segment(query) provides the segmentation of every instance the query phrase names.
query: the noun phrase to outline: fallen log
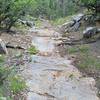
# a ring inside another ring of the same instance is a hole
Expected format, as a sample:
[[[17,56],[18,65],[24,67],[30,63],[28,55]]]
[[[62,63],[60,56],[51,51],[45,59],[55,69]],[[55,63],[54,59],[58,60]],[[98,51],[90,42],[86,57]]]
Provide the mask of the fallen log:
[[[89,44],[93,43],[99,40],[100,40],[100,37],[99,37],[95,39],[85,39],[83,38],[78,40],[66,41],[61,42],[63,43],[58,44],[58,46],[63,45],[76,45]]]
[[[8,44],[6,44],[6,48],[16,49],[20,49],[25,50],[25,48],[17,45],[15,46]]]

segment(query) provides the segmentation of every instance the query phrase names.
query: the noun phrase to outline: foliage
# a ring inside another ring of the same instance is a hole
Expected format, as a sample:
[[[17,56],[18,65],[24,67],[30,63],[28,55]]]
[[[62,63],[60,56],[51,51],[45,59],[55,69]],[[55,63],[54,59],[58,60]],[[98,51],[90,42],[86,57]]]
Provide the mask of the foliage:
[[[100,70],[100,60],[93,56],[86,54],[88,55],[84,54],[86,55],[82,54],[81,54],[79,58],[81,60],[76,64],[80,67],[79,68],[87,70],[88,68],[88,72],[90,69],[90,71],[92,70],[96,71],[94,70]]]
[[[4,61],[4,56],[2,55],[0,55],[0,63],[3,63]]]
[[[8,77],[9,69],[5,67],[4,66],[3,64],[4,60],[4,56],[2,55],[0,55],[0,84],[3,84],[3,81]]]
[[[22,19],[24,16],[29,15],[36,17],[44,18],[43,17],[50,19],[55,19],[68,16],[69,15],[71,15],[79,11],[80,11],[80,7],[76,5],[75,2],[78,3],[83,5],[89,9],[95,10],[96,11],[100,11],[95,8],[100,6],[96,6],[96,0],[5,0],[0,0],[0,27],[7,29],[9,31],[10,29],[15,23],[18,19]],[[74,2],[72,1],[76,1]],[[98,1],[100,0],[97,0]]]
[[[0,84],[3,84],[3,82],[8,76],[10,72],[11,71],[7,68],[3,66],[0,66]]]
[[[68,47],[67,51],[69,54],[73,54],[77,56],[76,59],[75,64],[76,62],[76,64],[79,68],[84,70],[88,72],[91,70],[94,71],[98,71],[98,68],[100,71],[100,59],[98,58],[94,55],[92,53],[88,45],[82,45],[80,46]]]
[[[56,26],[57,25],[61,25],[70,20],[71,20],[71,16],[66,16],[68,17],[63,17],[55,19],[56,20],[51,20],[51,24],[52,24]]]
[[[82,7],[86,7],[87,9],[92,11],[93,13],[97,15],[97,13],[100,13],[100,0],[73,0],[76,4]]]
[[[0,58],[0,100],[3,100],[4,98],[8,100],[13,100],[11,99],[13,95],[17,95],[16,94],[21,92],[22,90],[26,88],[26,86],[25,82],[20,76],[16,75],[17,73],[16,72],[16,68],[14,67],[5,67],[4,62],[5,61],[4,56],[1,55]],[[7,95],[8,91],[10,95]]]
[[[2,0],[4,1],[0,0],[0,26],[7,29],[7,30],[11,30],[10,29],[18,19],[25,15],[27,13],[29,13],[30,7],[32,0]]]
[[[13,24],[20,18],[21,18],[26,15],[28,14],[36,17],[43,16],[48,17],[46,18],[52,19],[61,17],[71,14],[77,10],[77,8],[74,3],[70,0],[61,0],[63,1],[59,0],[2,0],[4,1],[0,0],[0,24],[8,29],[10,29]]]
[[[96,0],[82,0],[80,1],[86,4],[95,4],[96,2]]]
[[[13,93],[13,94],[17,94],[21,92],[22,90],[26,88],[26,86],[25,82],[21,77],[17,76],[12,76],[14,77],[10,77],[9,82],[9,86],[11,90]]]
[[[42,26],[42,23],[39,19],[35,21],[35,26],[38,27]]]
[[[37,3],[36,9],[34,9],[33,14],[36,16],[40,16],[40,15],[50,19],[53,19],[66,16],[66,15],[70,15],[77,11],[77,8],[75,4],[70,0],[35,0]]]
[[[69,47],[67,51],[69,54],[80,53],[87,53],[89,51],[89,47],[87,45],[85,46],[79,46]]]
[[[38,52],[37,48],[35,46],[31,46],[29,49],[29,53],[32,54],[37,54]]]

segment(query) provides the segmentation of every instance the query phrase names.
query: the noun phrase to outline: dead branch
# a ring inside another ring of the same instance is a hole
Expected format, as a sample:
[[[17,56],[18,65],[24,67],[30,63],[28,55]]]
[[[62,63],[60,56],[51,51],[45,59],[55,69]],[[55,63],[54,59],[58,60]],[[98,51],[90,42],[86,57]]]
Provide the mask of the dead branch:
[[[100,37],[99,37],[95,39],[84,39],[84,38],[77,40],[64,41],[62,43],[58,44],[58,46],[63,45],[76,45],[89,44],[93,43],[99,40],[100,40]]]
[[[20,49],[25,50],[25,48],[20,46],[15,46],[8,44],[6,44],[7,49],[8,48],[15,49]]]

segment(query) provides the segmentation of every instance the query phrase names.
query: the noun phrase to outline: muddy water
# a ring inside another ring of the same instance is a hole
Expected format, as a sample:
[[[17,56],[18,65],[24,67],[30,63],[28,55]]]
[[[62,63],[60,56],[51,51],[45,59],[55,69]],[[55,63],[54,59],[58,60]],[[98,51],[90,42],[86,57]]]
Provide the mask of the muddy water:
[[[44,53],[48,54],[46,55],[40,55],[40,54],[32,56],[32,61],[30,64],[26,65],[26,67],[23,72],[23,76],[26,78],[26,82],[29,89],[29,91],[27,95],[27,100],[99,100],[96,94],[95,82],[93,78],[86,77],[82,77],[81,73],[79,72],[77,68],[73,66],[71,61],[66,58],[68,57],[63,58],[59,56],[56,55],[56,56],[53,55],[57,49],[55,47],[55,41],[51,38],[52,32],[48,30],[51,35],[47,37],[45,35],[43,36],[36,36],[38,35],[36,33],[33,37],[33,45],[35,45],[39,50],[41,54]],[[50,52],[51,54],[51,56],[47,56]],[[40,33],[42,32],[38,33],[38,34],[42,34]],[[47,32],[46,34],[48,34]]]

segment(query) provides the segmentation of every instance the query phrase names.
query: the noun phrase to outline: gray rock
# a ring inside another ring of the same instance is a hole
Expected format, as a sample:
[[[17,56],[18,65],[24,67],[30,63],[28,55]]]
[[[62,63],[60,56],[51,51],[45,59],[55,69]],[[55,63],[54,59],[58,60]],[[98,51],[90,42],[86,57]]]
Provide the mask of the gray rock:
[[[71,21],[64,23],[60,28],[61,32],[66,33],[67,31],[68,33],[70,29],[73,25],[74,27],[75,21]]]
[[[83,31],[83,38],[90,38],[96,34],[97,32],[97,28],[95,27],[87,27],[86,30]]]
[[[5,44],[0,38],[0,54],[8,54],[8,52]]]
[[[77,31],[79,28],[81,24],[81,20],[83,19],[84,15],[85,14],[79,14],[77,15],[72,17],[72,20],[63,24],[60,28],[60,30],[64,33],[68,32]]]
[[[33,27],[35,24],[31,21],[26,21],[19,19],[18,22],[24,25],[27,25],[29,27]]]
[[[75,23],[75,21],[70,21],[65,23],[61,26],[67,28],[69,27],[72,27]]]
[[[76,22],[74,26],[72,27],[71,31],[78,31],[79,28],[81,24],[80,22]]]
[[[34,25],[35,24],[31,21],[26,21],[26,25],[32,28]]]
[[[97,33],[100,33],[100,29],[97,29]]]
[[[81,21],[84,16],[84,14],[81,14],[81,13],[73,17],[73,20],[77,22]]]

